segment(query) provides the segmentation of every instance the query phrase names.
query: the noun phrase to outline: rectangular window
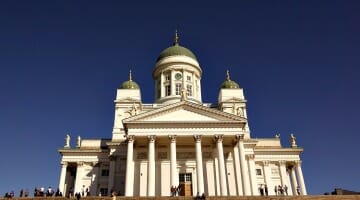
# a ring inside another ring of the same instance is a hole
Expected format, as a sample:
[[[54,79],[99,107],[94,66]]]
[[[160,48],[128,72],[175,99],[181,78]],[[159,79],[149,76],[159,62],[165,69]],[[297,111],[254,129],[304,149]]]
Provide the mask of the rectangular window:
[[[164,95],[169,96],[171,95],[171,89],[170,85],[166,85],[165,88],[165,92],[166,94]]]
[[[192,96],[192,85],[187,85],[187,96]]]
[[[182,173],[180,174],[179,175],[179,181],[180,183],[187,182],[191,182],[192,180],[192,174],[190,173]]]
[[[101,176],[109,176],[109,170],[107,169],[103,169],[101,172]]]
[[[165,79],[166,81],[170,81],[170,74],[166,74],[168,75],[165,75]]]
[[[261,176],[262,176],[262,172],[261,169],[256,169],[256,175]]]
[[[176,83],[175,85],[176,89],[175,93],[176,95],[180,95],[181,94],[182,84],[180,83]]]
[[[187,76],[187,81],[191,81],[191,76]]]

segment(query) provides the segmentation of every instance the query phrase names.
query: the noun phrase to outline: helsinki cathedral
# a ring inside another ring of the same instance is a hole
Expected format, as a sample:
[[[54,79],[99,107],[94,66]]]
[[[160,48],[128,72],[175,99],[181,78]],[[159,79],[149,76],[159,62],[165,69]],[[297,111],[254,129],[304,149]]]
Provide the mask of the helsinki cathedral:
[[[289,145],[283,146],[280,141],[280,135],[268,138],[253,138],[250,133],[248,122],[245,96],[243,90],[238,83],[231,79],[228,70],[222,84],[220,85],[217,102],[209,103],[202,101],[202,89],[201,85],[202,71],[200,64],[192,51],[180,44],[178,35],[176,32],[173,45],[165,49],[159,54],[152,72],[155,90],[155,101],[151,103],[142,102],[141,89],[130,71],[129,78],[118,87],[116,92],[113,129],[111,138],[105,139],[84,139],[77,137],[75,146],[70,146],[70,135],[65,136],[65,145],[58,150],[61,156],[61,169],[59,187],[64,196],[73,193],[88,191],[90,195],[109,195],[114,194],[122,196],[173,196],[171,189],[176,187],[178,196],[194,196],[198,195],[213,196],[257,196],[263,194],[265,187],[269,195],[276,195],[275,190],[286,189],[287,195],[306,195],[307,193],[302,171],[300,155],[304,150],[297,146],[295,137],[292,133],[289,138]]]

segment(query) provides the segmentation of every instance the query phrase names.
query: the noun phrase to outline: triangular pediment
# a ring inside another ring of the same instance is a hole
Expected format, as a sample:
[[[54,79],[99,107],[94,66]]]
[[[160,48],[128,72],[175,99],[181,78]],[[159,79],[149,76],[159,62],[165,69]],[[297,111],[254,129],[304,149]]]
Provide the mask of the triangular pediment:
[[[165,123],[170,122],[168,123],[185,122],[207,122],[211,123],[222,122],[244,122],[247,120],[242,117],[223,112],[216,109],[207,107],[200,104],[196,104],[191,102],[186,101],[182,101],[171,105],[166,106],[144,113],[128,118],[123,120],[123,123],[136,123],[134,122],[141,123],[141,122],[148,123]]]

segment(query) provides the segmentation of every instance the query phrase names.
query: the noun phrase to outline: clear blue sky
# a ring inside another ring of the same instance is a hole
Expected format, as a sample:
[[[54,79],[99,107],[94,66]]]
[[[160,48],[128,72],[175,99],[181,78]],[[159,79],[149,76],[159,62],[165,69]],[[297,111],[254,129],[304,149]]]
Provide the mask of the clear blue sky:
[[[289,146],[288,138],[291,132],[295,134],[298,145],[306,149],[302,155],[305,180],[309,194],[320,194],[331,191],[336,187],[360,191],[359,125],[360,79],[360,1],[235,1],[231,2],[217,1],[129,1],[29,1],[5,0],[0,2],[0,156],[0,195],[14,189],[18,196],[19,188],[28,188],[31,192],[35,186],[40,186],[57,188],[60,174],[60,155],[56,150],[64,145],[64,137],[68,131],[73,139],[78,135],[84,138],[111,138],[114,112],[114,100],[117,87],[128,78],[128,70],[132,68],[135,81],[141,86],[143,102],[152,104],[154,91],[151,73],[157,57],[162,50],[172,44],[174,30],[179,29],[180,43],[193,51],[197,57],[203,70],[202,87],[203,102],[216,102],[220,84],[224,81],[226,69],[230,69],[231,77],[243,87],[248,101],[247,108],[252,137],[271,137],[280,132],[283,145]]]

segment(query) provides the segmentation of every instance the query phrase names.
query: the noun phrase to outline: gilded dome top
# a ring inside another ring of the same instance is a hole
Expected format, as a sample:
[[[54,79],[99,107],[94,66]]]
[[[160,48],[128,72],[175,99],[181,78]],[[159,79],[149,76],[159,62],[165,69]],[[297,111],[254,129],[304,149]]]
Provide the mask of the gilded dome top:
[[[120,87],[120,89],[140,89],[138,85],[135,81],[132,80],[132,74],[130,69],[129,76],[129,80],[122,83]]]
[[[186,56],[192,58],[197,61],[197,59],[195,55],[188,49],[187,48],[180,45],[179,44],[179,38],[177,32],[175,34],[174,41],[174,45],[163,50],[158,57],[157,60],[158,61],[166,57],[180,55]]]
[[[238,89],[240,88],[239,84],[234,81],[230,80],[230,76],[229,71],[228,69],[227,72],[226,80],[222,83],[221,88],[226,89]]]

